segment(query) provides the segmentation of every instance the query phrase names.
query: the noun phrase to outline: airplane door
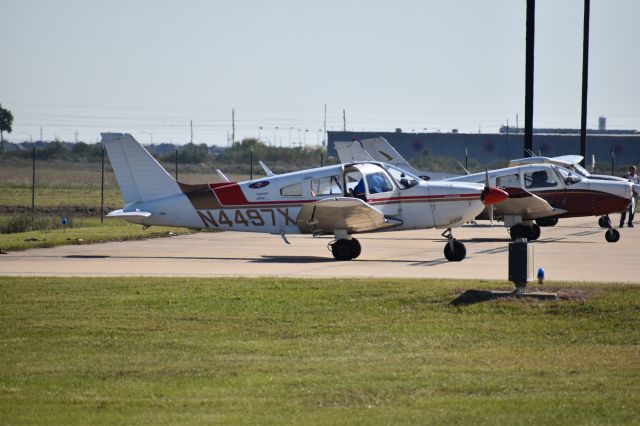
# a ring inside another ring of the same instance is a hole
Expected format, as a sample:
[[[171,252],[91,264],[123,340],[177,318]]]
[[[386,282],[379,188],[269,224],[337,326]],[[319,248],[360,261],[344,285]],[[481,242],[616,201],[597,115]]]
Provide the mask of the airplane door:
[[[400,200],[400,190],[385,170],[379,166],[374,164],[357,164],[345,169],[344,180],[345,178],[345,195],[360,198],[374,207],[386,216],[392,216],[399,215],[401,209]]]
[[[399,188],[395,185],[393,181],[386,171],[377,165],[369,164],[364,173],[366,185],[366,194],[367,202],[382,212],[386,216],[394,216],[399,214],[401,209],[401,201]]]

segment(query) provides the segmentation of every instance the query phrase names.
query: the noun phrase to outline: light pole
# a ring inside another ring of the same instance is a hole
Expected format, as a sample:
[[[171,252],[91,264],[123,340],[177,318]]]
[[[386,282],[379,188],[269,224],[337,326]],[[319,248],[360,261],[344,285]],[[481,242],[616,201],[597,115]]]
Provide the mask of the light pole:
[[[273,145],[274,147],[277,146],[277,131],[279,128],[280,127],[276,126],[274,128],[274,136]]]
[[[304,145],[306,148],[306,141],[307,135],[309,131],[309,129],[305,129],[304,138]]]
[[[32,145],[32,210],[32,229],[34,224],[35,216],[35,176],[36,154],[36,147],[31,133],[25,132],[20,132],[30,136],[30,141]]]
[[[263,128],[261,125],[258,129],[259,131],[258,140],[262,139],[261,138],[261,132]]]
[[[293,127],[289,127],[289,146],[291,147],[292,142],[291,139],[291,132],[293,129]]]

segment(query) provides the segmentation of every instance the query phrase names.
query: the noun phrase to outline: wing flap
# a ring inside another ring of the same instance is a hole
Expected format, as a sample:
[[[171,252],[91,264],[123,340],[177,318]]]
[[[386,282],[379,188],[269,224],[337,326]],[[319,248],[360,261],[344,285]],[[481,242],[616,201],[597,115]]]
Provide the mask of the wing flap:
[[[560,215],[566,212],[566,210],[555,208],[545,200],[532,193],[521,188],[513,187],[503,189],[509,194],[509,198],[494,206],[494,216],[513,215],[521,215],[524,220],[531,220],[539,218]]]
[[[360,199],[345,197],[325,199],[303,206],[297,218],[296,222],[302,233],[325,234],[332,234],[337,229],[343,229],[350,233],[360,233],[383,229],[400,225],[401,221],[386,217],[379,211]]]

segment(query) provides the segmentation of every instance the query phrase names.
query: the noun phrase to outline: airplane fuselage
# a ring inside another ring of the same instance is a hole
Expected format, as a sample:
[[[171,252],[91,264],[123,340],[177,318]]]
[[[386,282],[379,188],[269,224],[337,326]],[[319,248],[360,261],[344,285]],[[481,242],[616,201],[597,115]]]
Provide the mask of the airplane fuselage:
[[[389,230],[400,230],[430,228],[450,228],[471,220],[483,210],[484,204],[480,198],[484,185],[418,181],[412,187],[402,188],[385,168],[376,163],[363,163],[346,166],[338,165],[279,175],[238,183],[230,182],[198,185],[180,184],[181,194],[128,205],[123,211],[133,212],[137,210],[152,213],[149,217],[131,217],[126,220],[145,225],[183,226],[193,228],[279,234],[313,233],[313,229],[305,224],[300,214],[303,206],[320,200],[349,197],[354,182],[347,182],[350,177],[347,173],[363,176],[373,173],[384,173],[390,185],[385,192],[373,193],[369,187],[364,195],[365,201],[395,223]]]

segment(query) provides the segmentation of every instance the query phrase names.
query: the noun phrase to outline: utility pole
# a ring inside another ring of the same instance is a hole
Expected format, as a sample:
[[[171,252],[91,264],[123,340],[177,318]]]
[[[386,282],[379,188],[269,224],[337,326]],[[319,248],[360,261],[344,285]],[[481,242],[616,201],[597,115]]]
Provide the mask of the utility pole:
[[[590,0],[584,0],[584,14],[583,37],[583,52],[582,75],[582,94],[581,117],[580,146],[580,154],[583,158],[581,165],[585,165],[586,150],[587,116],[587,100],[588,78],[588,62],[589,40]]]
[[[193,123],[191,119],[190,122],[190,143],[193,144]]]
[[[524,157],[530,157],[533,149],[532,145],[533,137],[533,107],[534,85],[534,48],[535,26],[535,0],[527,0],[526,11],[526,53],[525,76],[525,123],[524,146]]]
[[[235,109],[232,109],[232,138],[231,142],[232,146],[234,145],[235,141]]]
[[[343,131],[346,132],[346,112],[344,108],[343,111]]]
[[[33,152],[32,157],[32,228],[33,228],[35,221],[35,192],[36,158],[36,145],[33,141],[33,139],[31,136],[32,148]]]
[[[327,105],[325,101],[324,106],[324,119],[323,134],[322,147],[324,151],[324,149],[326,145],[326,132],[327,112]]]
[[[251,145],[250,150],[250,180],[253,180],[253,145]]]
[[[101,223],[105,222],[104,221],[104,167],[105,149],[104,142],[102,142],[101,153]]]

